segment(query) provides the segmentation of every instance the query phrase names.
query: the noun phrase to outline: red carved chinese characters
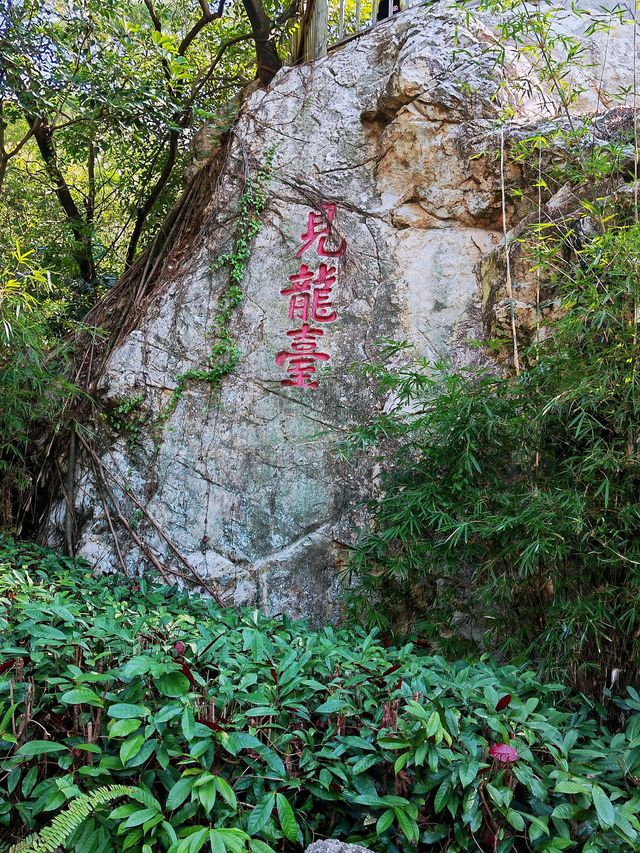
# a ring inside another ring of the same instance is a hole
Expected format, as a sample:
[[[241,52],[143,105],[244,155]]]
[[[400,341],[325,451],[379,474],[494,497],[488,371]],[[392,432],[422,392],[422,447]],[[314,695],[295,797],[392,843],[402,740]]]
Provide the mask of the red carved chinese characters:
[[[331,235],[332,225],[336,210],[336,204],[324,204],[321,213],[312,211],[308,214],[307,229],[301,236],[302,243],[295,256],[299,258],[318,240],[317,253],[323,257],[337,257],[343,254],[346,249],[346,240],[342,240],[338,248],[334,250],[328,249],[326,245]]]
[[[301,327],[286,332],[289,339],[289,348],[276,353],[276,364],[286,370],[287,378],[281,379],[281,385],[316,389],[319,383],[315,375],[318,362],[328,362],[331,356],[319,348],[319,340],[325,333],[323,329],[312,327],[310,323],[321,324],[334,322],[338,316],[332,301],[332,292],[337,280],[337,268],[321,261],[315,271],[308,263],[301,263],[297,272],[289,276],[289,284],[280,291],[281,295],[289,297],[288,319],[301,322]],[[299,258],[315,244],[317,256],[335,258],[343,254],[346,249],[346,240],[342,240],[338,248],[334,250],[327,247],[336,211],[336,204],[322,205],[322,212],[311,211],[308,215],[306,231],[301,235],[301,245],[295,256]]]
[[[304,321],[311,320],[315,322],[331,322],[338,318],[331,302],[331,290],[336,281],[336,267],[328,267],[325,263],[321,263],[316,274],[304,262],[296,274],[289,276],[290,286],[280,291],[281,295],[290,295],[289,310],[289,319],[299,318]]]
[[[317,338],[324,335],[324,330],[311,328],[304,322],[300,329],[287,331],[287,335],[291,337],[290,351],[280,351],[276,357],[276,365],[281,366],[286,365],[288,378],[281,380],[281,385],[314,388],[318,388],[318,382],[314,377],[317,361],[327,361],[331,358],[329,354],[318,350]]]

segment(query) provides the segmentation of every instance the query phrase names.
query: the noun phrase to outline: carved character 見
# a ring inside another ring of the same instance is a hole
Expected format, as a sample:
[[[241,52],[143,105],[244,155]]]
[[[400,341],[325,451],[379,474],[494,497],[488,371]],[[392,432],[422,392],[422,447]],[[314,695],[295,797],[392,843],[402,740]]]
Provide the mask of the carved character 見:
[[[328,248],[327,244],[331,236],[332,230],[332,224],[336,211],[336,204],[322,205],[322,213],[311,211],[308,215],[307,226],[306,230],[301,236],[302,243],[295,256],[299,258],[317,241],[317,254],[324,257],[337,257],[343,254],[346,248],[346,240],[342,239],[338,248],[333,250]]]

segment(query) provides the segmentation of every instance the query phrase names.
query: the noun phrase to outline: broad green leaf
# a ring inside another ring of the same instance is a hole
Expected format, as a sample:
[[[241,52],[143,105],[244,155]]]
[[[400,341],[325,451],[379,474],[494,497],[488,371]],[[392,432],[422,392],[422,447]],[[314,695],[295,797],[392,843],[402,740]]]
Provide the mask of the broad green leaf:
[[[440,786],[434,799],[434,809],[437,814],[443,810],[449,798],[451,790],[449,781],[445,780]]]
[[[51,626],[43,624],[39,624],[31,627],[31,636],[40,639],[47,639],[55,641],[67,641],[67,635],[61,631]]]
[[[166,674],[154,679],[154,683],[160,693],[165,696],[174,697],[182,696],[189,691],[190,686],[189,681],[183,673],[178,671],[174,671]]]
[[[473,782],[477,775],[481,765],[476,761],[467,761],[462,764],[459,770],[459,775],[460,781],[463,787],[467,787]]]
[[[49,741],[37,740],[33,740],[24,744],[18,749],[17,754],[23,757],[33,757],[41,754],[45,754],[68,751],[68,747],[64,745]]]
[[[326,701],[315,709],[315,713],[328,714],[334,713],[343,709],[349,705],[348,701],[344,698],[340,698],[333,698]]]
[[[130,759],[137,755],[145,741],[145,737],[141,734],[130,738],[122,743],[120,747],[119,754],[120,759],[123,765],[126,765]]]
[[[288,800],[281,793],[276,794],[277,811],[281,827],[284,835],[289,841],[294,842],[298,841],[299,830],[297,822],[292,808]]]
[[[244,831],[237,829],[226,828],[218,830],[223,840],[228,851],[232,853],[245,853],[247,840],[249,842],[249,836]]]
[[[120,820],[124,818],[127,818],[131,815],[139,811],[138,805],[133,803],[126,803],[112,810],[109,815],[109,819],[116,820]]]
[[[153,817],[157,815],[156,811],[148,808],[136,811],[129,816],[124,825],[127,828],[132,828],[141,825]]]
[[[223,839],[220,834],[216,829],[209,829],[209,840],[211,853],[226,853],[226,848]]]
[[[153,659],[145,655],[136,655],[128,660],[122,670],[122,677],[129,679],[139,675],[146,674],[149,670]]]
[[[587,782],[579,782],[567,780],[557,782],[554,790],[559,793],[574,794],[585,793],[589,791],[589,787]]]
[[[437,711],[433,711],[430,716],[426,724],[426,737],[433,737],[438,732],[441,727],[440,717]]]
[[[418,827],[416,822],[411,819],[403,809],[396,808],[394,809],[398,824],[402,832],[408,840],[412,843],[417,840],[418,834]]]
[[[247,831],[251,836],[256,835],[263,829],[269,821],[277,798],[273,792],[262,797],[254,807],[249,816],[247,826]]]
[[[117,719],[126,719],[140,717],[146,717],[150,712],[147,707],[139,705],[124,703],[117,703],[112,705],[108,708],[107,713],[110,717]]]
[[[244,713],[244,716],[249,718],[267,716],[275,716],[280,713],[277,709],[271,706],[257,706],[250,709]]]
[[[190,794],[193,787],[194,777],[183,777],[174,784],[167,795],[166,806],[167,810],[171,811],[177,809],[187,798]]]
[[[259,839],[251,839],[249,843],[250,848],[253,853],[277,853],[274,849],[263,841]]]
[[[611,828],[615,823],[615,809],[609,798],[601,787],[597,785],[592,785],[592,796],[599,823],[605,829]]]
[[[367,770],[381,761],[381,756],[376,754],[377,755],[366,755],[361,758],[353,765],[352,772],[355,776]]]
[[[137,719],[121,719],[113,721],[109,726],[109,738],[118,737],[125,737],[140,727],[141,721]]]
[[[161,723],[167,722],[182,714],[182,707],[176,703],[170,703],[153,716],[154,722]]]
[[[61,697],[61,701],[67,704],[87,704],[98,707],[102,707],[104,703],[100,696],[90,689],[85,687],[81,687],[67,691]]]
[[[82,743],[74,745],[74,749],[80,750],[88,752],[95,754],[102,754],[102,748],[96,744],[92,743]]]
[[[508,809],[506,813],[506,819],[515,830],[519,832],[523,832],[525,828],[525,823],[523,818],[520,813],[512,809]]]
[[[216,788],[222,797],[233,810],[237,811],[237,799],[234,790],[222,776],[215,776],[214,780]]]
[[[379,836],[383,835],[386,831],[392,824],[394,820],[394,811],[391,809],[387,809],[378,819],[376,825],[376,834]]]
[[[145,741],[139,752],[129,759],[128,764],[129,768],[137,767],[145,763],[157,748],[158,742],[156,739],[145,740]]]
[[[198,853],[207,841],[209,834],[209,827],[196,827],[194,832],[190,834],[187,838],[180,843],[177,848],[177,853]]]
[[[186,740],[190,741],[194,738],[195,732],[195,721],[193,713],[190,708],[185,708],[182,714],[181,721],[181,726],[183,734]]]
[[[209,815],[215,804],[217,790],[213,779],[211,776],[207,782],[194,788],[206,814]]]

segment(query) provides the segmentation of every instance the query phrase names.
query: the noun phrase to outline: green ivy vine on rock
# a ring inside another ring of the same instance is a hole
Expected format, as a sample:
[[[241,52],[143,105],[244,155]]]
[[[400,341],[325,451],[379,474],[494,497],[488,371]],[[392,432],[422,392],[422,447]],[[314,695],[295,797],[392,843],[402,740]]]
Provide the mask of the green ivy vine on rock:
[[[134,450],[142,430],[148,422],[148,417],[146,413],[139,411],[140,406],[144,403],[144,394],[139,394],[132,398],[124,400],[117,405],[112,411],[107,413],[106,418],[109,425],[119,434],[126,437],[128,450]]]
[[[176,408],[185,391],[189,381],[203,381],[208,383],[212,389],[219,389],[223,379],[237,366],[240,356],[239,347],[230,330],[230,323],[236,310],[242,302],[243,296],[242,284],[249,259],[252,242],[262,228],[261,215],[267,203],[267,191],[272,175],[272,168],[275,146],[271,146],[267,152],[265,162],[259,169],[255,178],[248,177],[241,197],[238,218],[238,233],[231,251],[218,257],[211,266],[212,273],[226,266],[230,268],[229,285],[219,298],[217,309],[211,324],[213,344],[203,366],[190,368],[177,377],[177,385],[167,403],[161,410],[159,419],[160,423],[166,422]]]

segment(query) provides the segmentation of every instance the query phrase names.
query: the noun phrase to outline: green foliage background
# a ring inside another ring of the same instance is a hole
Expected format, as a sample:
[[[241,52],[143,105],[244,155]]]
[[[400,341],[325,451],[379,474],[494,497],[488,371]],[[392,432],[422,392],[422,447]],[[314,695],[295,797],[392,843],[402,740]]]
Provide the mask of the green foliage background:
[[[499,84],[493,140],[508,138],[499,155],[521,165],[530,183],[514,193],[536,222],[515,247],[540,280],[535,326],[488,343],[500,360],[474,372],[405,359],[398,344],[386,349],[394,367],[369,366],[380,378],[382,397],[396,401],[384,416],[355,430],[350,447],[376,453],[383,472],[370,517],[351,562],[348,596],[365,629],[311,631],[302,624],[217,609],[211,601],[133,578],[93,578],[89,568],[5,539],[0,546],[3,644],[0,668],[0,814],[8,844],[32,832],[43,849],[63,833],[68,850],[107,851],[293,851],[317,836],[341,836],[383,850],[448,849],[623,851],[639,845],[640,698],[631,683],[638,677],[640,622],[638,340],[640,231],[637,200],[638,146],[636,123],[602,145],[596,122],[576,121],[567,73],[584,53],[579,40],[553,35],[554,8],[533,15],[517,1],[487,5],[514,12],[502,26],[502,42],[489,46],[501,68],[507,39],[555,95],[561,120],[510,147],[508,122],[513,109]],[[255,76],[254,47],[238,3],[183,48],[198,13],[196,4],[159,2],[152,17],[146,2],[16,2],[0,25],[0,269],[0,475],[0,519],[12,521],[15,494],[28,495],[34,472],[29,460],[40,428],[49,437],[64,427],[63,413],[76,391],[66,377],[65,334],[143,248],[178,195],[188,147],[199,123],[217,121],[214,143],[234,119],[236,94]],[[225,324],[242,297],[239,284],[262,207],[269,163],[240,201],[245,227],[228,258],[232,279],[215,321],[218,338],[203,368],[179,378],[218,382],[235,364],[238,352]],[[451,664],[412,645],[389,646],[385,633],[417,631],[421,645],[454,648],[451,624],[484,621],[490,643],[516,663],[500,667],[487,659]],[[577,210],[560,223],[543,219],[543,203],[562,186],[577,198]],[[592,696],[582,701],[532,671],[533,667]],[[500,762],[489,753],[499,743],[517,750],[514,762]],[[123,420],[138,402],[112,413]],[[274,21],[283,10],[276,4],[266,10]],[[505,259],[515,248],[506,234]]]
[[[110,286],[123,271],[134,224],[166,167],[171,171],[147,215],[139,248],[152,236],[180,189],[183,170],[193,135],[207,121],[222,134],[234,118],[230,103],[255,75],[255,53],[251,32],[241,4],[231,3],[220,18],[204,26],[181,54],[181,42],[202,13],[198,2],[154,3],[155,24],[143,0],[131,3],[118,0],[67,2],[12,0],[0,30],[0,118],[2,153],[12,151],[24,138],[35,120],[49,133],[54,153],[52,164],[44,160],[34,134],[7,163],[0,194],[0,253],[11,253],[17,239],[28,249],[36,249],[38,264],[78,290],[76,310],[85,310],[96,289]],[[57,178],[51,172],[58,169],[78,210],[80,237],[56,199]],[[89,243],[94,269],[91,279],[83,281],[78,265],[79,243]],[[275,15],[283,9],[267,4],[266,10]]]
[[[331,836],[361,842],[377,851],[446,850],[626,851],[640,839],[638,777],[640,773],[640,696],[632,689],[615,705],[615,735],[604,707],[572,697],[563,686],[540,683],[530,667],[498,666],[488,660],[452,663],[422,653],[411,644],[389,646],[378,633],[327,627],[318,632],[285,617],[269,619],[254,611],[223,610],[210,600],[154,584],[148,579],[93,575],[89,567],[36,547],[0,542],[0,621],[2,668],[0,675],[0,820],[8,843],[39,829],[60,814],[68,824],[64,849],[85,853],[111,850],[233,853],[299,850],[317,837]],[[517,751],[517,760],[506,765],[488,754],[493,744],[507,744]]]
[[[387,413],[353,432],[351,451],[374,447],[382,470],[378,493],[371,502],[372,524],[363,534],[350,565],[352,588],[347,592],[357,615],[383,627],[409,625],[433,639],[450,635],[451,620],[475,622],[488,631],[487,639],[508,654],[537,660],[547,675],[567,677],[578,687],[597,696],[617,683],[637,684],[640,664],[640,412],[638,399],[640,226],[632,192],[623,193],[630,177],[618,168],[629,148],[628,129],[594,153],[589,121],[579,128],[519,141],[511,155],[525,163],[550,155],[534,187],[547,199],[562,185],[575,195],[575,211],[557,221],[542,215],[510,247],[539,289],[533,328],[520,327],[516,338],[488,341],[503,362],[465,371],[417,358],[400,368],[369,367],[380,379],[380,393],[394,401]],[[520,370],[504,369],[505,358],[519,349]],[[396,359],[403,345],[389,345],[384,354]]]

